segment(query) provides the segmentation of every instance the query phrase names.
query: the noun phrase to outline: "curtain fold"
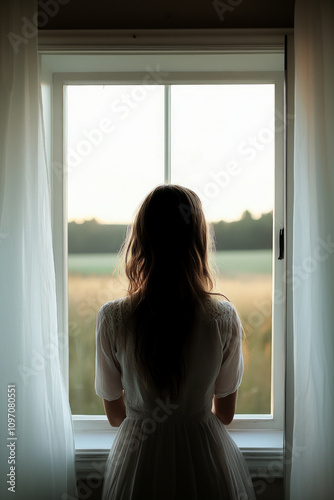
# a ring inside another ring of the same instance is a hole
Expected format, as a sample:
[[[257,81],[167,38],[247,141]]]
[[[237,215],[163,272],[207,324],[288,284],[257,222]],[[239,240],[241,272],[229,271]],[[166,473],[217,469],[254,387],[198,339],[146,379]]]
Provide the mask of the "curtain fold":
[[[0,350],[0,368],[1,372],[0,399],[1,474],[0,499],[35,500],[76,499],[75,457],[74,440],[70,408],[60,368],[59,351],[63,346],[58,344],[57,313],[51,227],[50,190],[44,145],[36,28],[38,8],[37,0],[2,0],[0,6],[1,74],[0,85],[0,290],[1,345]]]
[[[293,271],[294,349],[294,418],[290,492],[290,500],[327,500],[334,495],[334,434],[333,430],[334,408],[334,309],[333,305],[334,293],[334,74],[334,2],[330,0],[296,0],[295,11],[295,125],[294,172]]]

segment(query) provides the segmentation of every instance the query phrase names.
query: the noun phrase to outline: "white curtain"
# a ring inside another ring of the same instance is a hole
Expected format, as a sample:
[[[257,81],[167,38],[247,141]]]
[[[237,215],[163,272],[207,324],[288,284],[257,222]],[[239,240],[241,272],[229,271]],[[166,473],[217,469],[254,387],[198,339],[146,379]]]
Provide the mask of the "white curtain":
[[[334,497],[334,274],[334,4],[333,0],[296,0],[295,13],[295,143],[293,273],[294,280],[293,295],[294,323],[294,418],[290,494],[290,500],[327,500]]]
[[[58,344],[57,333],[55,282],[52,246],[50,203],[50,188],[44,149],[37,44],[37,0],[0,0],[0,70],[0,222],[0,318],[1,334],[0,357],[1,382],[0,387],[1,499],[34,500],[76,499],[74,439],[70,409],[60,368],[59,351],[63,346]]]

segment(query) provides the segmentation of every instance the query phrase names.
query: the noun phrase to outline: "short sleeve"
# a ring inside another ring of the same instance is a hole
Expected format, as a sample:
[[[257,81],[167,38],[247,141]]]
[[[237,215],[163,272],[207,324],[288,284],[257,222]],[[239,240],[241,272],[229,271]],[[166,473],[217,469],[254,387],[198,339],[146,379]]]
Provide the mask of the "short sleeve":
[[[95,370],[95,391],[98,396],[109,401],[115,400],[121,397],[123,389],[122,385],[120,368],[115,358],[115,353],[113,352],[111,338],[111,322],[107,320],[105,309],[105,305],[98,311],[96,322],[96,347]]]
[[[244,369],[244,364],[242,350],[242,328],[240,320],[234,307],[229,303],[229,313],[224,315],[221,324],[222,332],[222,337],[227,339],[223,351],[223,359],[221,367],[215,383],[215,396],[219,398],[228,396],[230,394],[234,393],[239,387],[241,383]]]

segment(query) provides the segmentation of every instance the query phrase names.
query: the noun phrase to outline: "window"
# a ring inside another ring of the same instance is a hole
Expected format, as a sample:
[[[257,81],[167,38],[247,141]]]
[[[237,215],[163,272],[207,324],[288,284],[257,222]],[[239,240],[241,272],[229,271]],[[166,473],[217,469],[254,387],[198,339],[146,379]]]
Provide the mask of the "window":
[[[69,394],[73,415],[80,415],[94,426],[101,422],[102,406],[94,391],[94,333],[96,312],[103,303],[124,294],[124,282],[121,275],[111,276],[117,257],[117,250],[137,206],[150,189],[163,182],[180,183],[195,190],[202,200],[205,213],[215,230],[217,246],[215,260],[217,288],[235,303],[244,323],[246,338],[244,342],[245,374],[239,393],[237,413],[231,429],[283,429],[283,369],[284,266],[279,257],[279,232],[284,226],[284,144],[283,53],[256,55],[252,57],[240,54],[232,59],[227,54],[214,54],[209,57],[198,54],[187,58],[181,55],[101,56],[97,66],[113,68],[108,72],[83,72],[85,56],[69,59],[70,72],[56,71],[60,64],[59,56],[45,56],[45,66],[53,64],[53,126],[52,145],[55,252],[60,331],[69,335],[70,370],[64,356],[64,374],[69,383]]]

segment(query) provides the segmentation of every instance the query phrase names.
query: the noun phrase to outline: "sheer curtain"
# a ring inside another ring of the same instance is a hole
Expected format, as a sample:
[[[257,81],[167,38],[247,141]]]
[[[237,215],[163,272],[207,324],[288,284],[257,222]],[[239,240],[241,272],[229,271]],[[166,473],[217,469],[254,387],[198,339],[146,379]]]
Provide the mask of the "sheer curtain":
[[[291,500],[326,500],[334,496],[334,433],[333,429],[334,415],[334,306],[334,86],[334,2],[330,0],[296,0],[295,19],[295,108],[294,245],[293,262],[294,284],[293,292],[294,324],[294,419],[290,493]]]
[[[76,499],[73,432],[69,405],[60,369],[57,330],[54,269],[52,247],[49,182],[44,150],[37,45],[37,0],[2,0],[0,6],[1,67],[0,90],[0,222],[0,321],[1,329],[0,368],[1,372],[0,399],[1,474],[0,499],[35,500]]]

